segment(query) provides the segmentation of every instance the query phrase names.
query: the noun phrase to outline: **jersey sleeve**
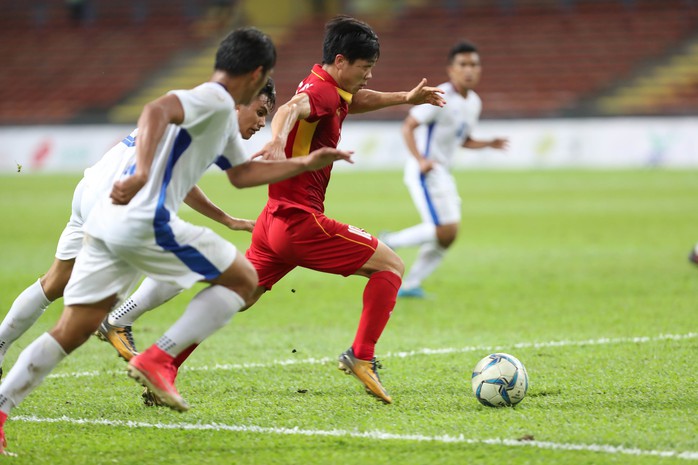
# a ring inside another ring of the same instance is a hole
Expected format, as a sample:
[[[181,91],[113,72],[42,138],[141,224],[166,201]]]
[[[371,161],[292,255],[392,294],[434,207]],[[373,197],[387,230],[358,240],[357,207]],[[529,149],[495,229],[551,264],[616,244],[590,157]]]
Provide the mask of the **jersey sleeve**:
[[[247,161],[249,158],[245,151],[241,135],[237,131],[234,136],[229,139],[223,153],[216,159],[215,164],[223,170],[226,170],[230,168],[241,164]]]

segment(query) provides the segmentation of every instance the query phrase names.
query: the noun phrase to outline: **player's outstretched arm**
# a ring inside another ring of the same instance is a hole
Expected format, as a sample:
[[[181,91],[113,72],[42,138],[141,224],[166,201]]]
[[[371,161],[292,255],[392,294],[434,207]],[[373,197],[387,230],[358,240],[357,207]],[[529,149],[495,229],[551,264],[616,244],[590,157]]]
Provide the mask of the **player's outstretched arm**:
[[[258,158],[266,160],[282,160],[286,158],[284,151],[288,135],[297,121],[306,118],[310,115],[311,111],[310,103],[308,95],[304,93],[297,94],[286,103],[278,108],[272,120],[271,125],[272,139],[258,152],[252,156],[253,159]]]
[[[362,113],[372,111],[391,106],[403,104],[407,104],[418,105],[427,103],[433,105],[441,107],[445,105],[445,101],[441,95],[444,93],[440,88],[427,86],[427,81],[424,77],[417,86],[408,92],[382,92],[366,89],[359,90],[353,97],[352,102],[349,108],[349,113]]]
[[[180,101],[174,94],[168,94],[146,104],[139,118],[136,148],[136,169],[133,175],[115,183],[110,196],[115,204],[126,205],[147,182],[156,148],[164,133],[168,124],[181,124],[184,118],[184,111]]]
[[[492,148],[506,150],[509,146],[509,140],[506,138],[496,138],[489,140],[476,140],[468,137],[461,146],[471,149]]]
[[[352,163],[351,156],[353,152],[340,150],[328,147],[323,147],[312,152],[307,156],[281,160],[250,160],[246,162],[232,167],[225,171],[230,181],[236,188],[242,188],[274,183],[297,175],[307,171],[317,170],[330,165],[336,161],[343,160]]]
[[[242,219],[236,218],[231,216],[210,200],[198,186],[194,186],[190,191],[184,200],[186,204],[199,213],[227,227],[232,230],[242,230],[252,232],[255,222],[254,220]]]

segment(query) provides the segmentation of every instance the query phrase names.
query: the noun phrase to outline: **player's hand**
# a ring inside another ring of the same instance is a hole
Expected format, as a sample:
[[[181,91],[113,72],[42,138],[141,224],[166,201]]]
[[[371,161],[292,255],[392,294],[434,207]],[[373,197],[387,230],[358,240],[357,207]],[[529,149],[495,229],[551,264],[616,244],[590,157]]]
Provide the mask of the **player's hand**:
[[[226,226],[230,229],[234,231],[243,231],[252,232],[254,228],[256,221],[254,220],[234,218],[235,217],[229,217],[226,222]]]
[[[351,157],[354,151],[344,151],[328,147],[324,147],[311,152],[308,156],[303,158],[308,170],[316,170],[330,165],[336,161],[343,160],[353,164]]]
[[[114,183],[110,196],[112,203],[119,205],[125,205],[129,203],[133,197],[137,194],[147,181],[147,175],[135,173],[134,175]]]
[[[434,168],[434,161],[430,159],[422,157],[418,160],[419,167],[422,174],[426,174]]]
[[[444,91],[436,87],[432,87],[426,86],[427,82],[427,78],[423,78],[419,84],[408,93],[407,98],[407,103],[415,105],[418,105],[427,103],[436,106],[443,107],[446,103],[446,102],[441,95]]]
[[[254,154],[251,158],[253,159],[260,158],[264,160],[282,160],[286,159],[284,148],[285,143],[281,140],[272,140],[266,144],[260,151]]]
[[[505,150],[509,148],[509,140],[505,138],[494,138],[490,143],[490,147],[497,149],[500,149]]]

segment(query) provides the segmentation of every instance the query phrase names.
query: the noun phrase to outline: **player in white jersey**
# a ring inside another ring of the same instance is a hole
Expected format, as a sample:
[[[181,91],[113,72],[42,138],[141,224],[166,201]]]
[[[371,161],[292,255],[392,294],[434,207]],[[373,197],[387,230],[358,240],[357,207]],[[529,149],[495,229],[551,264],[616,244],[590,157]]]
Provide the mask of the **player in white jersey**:
[[[459,147],[478,149],[489,147],[503,150],[508,144],[508,139],[475,140],[472,135],[480,116],[482,104],[478,95],[472,90],[480,79],[481,67],[479,53],[473,44],[463,41],[456,44],[449,52],[447,70],[449,81],[439,86],[445,93],[443,98],[449,103],[442,107],[425,105],[413,107],[403,123],[402,133],[408,149],[412,157],[407,161],[404,172],[404,181],[421,216],[421,223],[400,231],[382,234],[380,238],[393,249],[412,246],[420,246],[417,257],[404,280],[398,295],[400,297],[425,297],[421,284],[440,264],[447,250],[456,238],[461,217],[461,204],[456,184],[450,170]]]
[[[328,148],[317,150],[306,157],[276,161],[253,161],[246,157],[240,143],[234,103],[248,104],[265,83],[276,61],[276,51],[270,38],[254,28],[243,28],[232,32],[222,42],[216,54],[215,69],[210,81],[190,90],[172,92],[146,105],[138,121],[138,131],[131,159],[108,195],[97,200],[84,225],[85,239],[64,294],[65,308],[56,326],[27,346],[0,386],[0,435],[3,452],[6,446],[4,426],[10,411],[36,388],[61,360],[87,340],[107,315],[120,296],[125,296],[143,273],[160,281],[188,287],[198,281],[211,283],[193,298],[182,315],[155,344],[129,361],[128,374],[150,389],[161,402],[183,412],[189,408],[173,384],[175,358],[216,331],[244,306],[257,286],[257,273],[247,259],[231,244],[208,229],[184,222],[175,215],[181,203],[205,171],[214,163],[224,169],[231,183],[239,188],[274,182],[329,165],[340,159],[350,161],[350,153]]]
[[[123,148],[134,145],[134,134],[132,133],[103,156],[96,164],[85,170],[83,179],[78,183],[72,199],[71,216],[59,239],[53,263],[47,272],[18,296],[0,325],[0,377],[2,374],[2,362],[11,345],[35,323],[51,302],[62,297],[84,238],[83,225],[96,199],[110,191],[120,166],[129,153]],[[266,116],[270,114],[275,104],[275,89],[271,77],[251,105],[237,105],[240,133],[243,139],[248,139],[265,125]],[[135,294],[125,303],[141,312],[155,308],[180,292],[181,288],[171,284],[154,282],[151,278],[146,278]],[[223,211],[210,201],[196,185],[184,201],[198,212],[234,230],[252,231],[254,220],[235,218]]]
[[[148,311],[166,302],[180,293],[184,289],[178,286],[159,282],[147,277],[136,291],[122,304],[108,315],[100,325],[95,335],[102,340],[110,343],[127,363],[134,356],[138,354],[132,332],[132,324],[141,316]],[[272,112],[275,104],[275,89],[271,77],[254,102],[248,106],[238,106],[238,121],[242,138],[246,140],[250,138],[260,129],[265,126],[266,117]],[[245,229],[251,232],[254,224],[252,220],[237,220],[245,223]],[[146,395],[146,401],[151,404],[154,400],[150,395]]]

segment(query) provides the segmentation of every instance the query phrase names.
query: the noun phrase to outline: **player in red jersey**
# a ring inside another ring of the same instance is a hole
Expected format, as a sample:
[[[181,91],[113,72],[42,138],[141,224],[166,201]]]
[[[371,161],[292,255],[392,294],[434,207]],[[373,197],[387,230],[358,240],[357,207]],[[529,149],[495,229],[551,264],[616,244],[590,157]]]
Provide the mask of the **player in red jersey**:
[[[356,275],[367,277],[368,281],[363,294],[363,308],[357,333],[351,347],[339,356],[339,368],[359,379],[369,393],[386,403],[393,402],[376,373],[375,346],[385,327],[395,304],[405,266],[398,255],[372,235],[359,228],[330,219],[324,215],[324,199],[331,172],[330,167],[270,185],[268,202],[259,217],[253,232],[252,243],[246,255],[259,274],[259,285],[250,305],[295,267],[299,266],[323,272],[345,276]],[[256,155],[266,159],[280,159],[306,156],[312,151],[321,147],[337,147],[343,122],[348,113],[360,113],[400,104],[422,104],[445,105],[439,89],[426,86],[426,79],[409,92],[376,92],[365,88],[380,53],[377,35],[367,24],[347,16],[339,16],[327,22],[324,40],[322,65],[315,64],[307,78],[301,82],[295,96],[279,108],[271,123],[272,140]]]
[[[325,192],[330,179],[331,169],[322,169],[314,173],[302,174],[289,180],[270,185],[268,202],[258,219],[253,232],[252,245],[245,255],[258,272],[259,282],[252,298],[246,301],[246,309],[251,306],[280,279],[297,266],[344,276],[359,275],[369,278],[363,296],[363,310],[353,345],[339,357],[339,368],[357,377],[371,394],[388,404],[393,400],[383,387],[376,371],[375,346],[387,323],[395,303],[404,268],[402,261],[390,248],[362,229],[333,220],[323,215]],[[323,63],[313,67],[309,76],[300,83],[296,96],[279,108],[272,122],[272,140],[255,156],[267,159],[282,159],[307,156],[310,152],[323,147],[336,148],[339,141],[342,122],[348,113],[360,113],[400,104],[430,104],[440,106],[445,104],[440,89],[426,86],[425,78],[410,92],[378,92],[364,89],[379,56],[378,37],[366,23],[341,15],[327,23],[323,49]],[[178,356],[178,367],[193,352],[195,344]],[[159,403],[146,391],[144,397],[146,404]]]

